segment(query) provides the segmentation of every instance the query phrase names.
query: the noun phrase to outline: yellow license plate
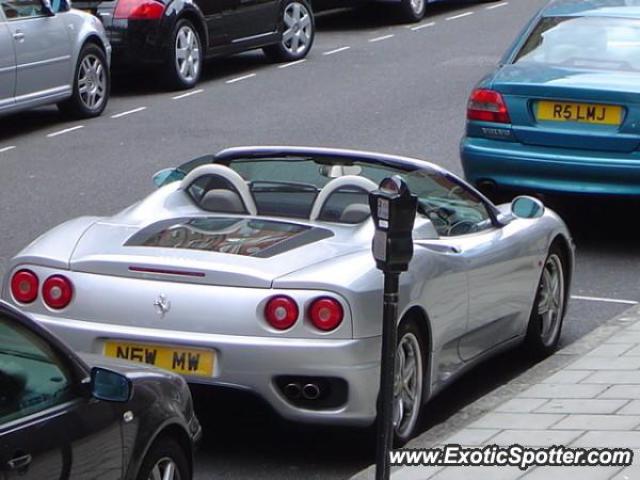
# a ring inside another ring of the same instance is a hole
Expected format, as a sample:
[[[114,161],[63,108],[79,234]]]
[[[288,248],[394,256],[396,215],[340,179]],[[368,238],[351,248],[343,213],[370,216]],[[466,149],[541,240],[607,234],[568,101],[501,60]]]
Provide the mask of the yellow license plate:
[[[104,346],[104,355],[109,357],[127,360],[151,365],[174,372],[185,375],[207,377],[212,377],[214,372],[215,359],[215,352],[210,350],[186,347],[178,347],[111,341],[107,341]]]
[[[620,125],[623,117],[623,111],[622,107],[609,105],[559,102],[547,101],[538,101],[537,119],[544,121],[573,122],[608,125]]]

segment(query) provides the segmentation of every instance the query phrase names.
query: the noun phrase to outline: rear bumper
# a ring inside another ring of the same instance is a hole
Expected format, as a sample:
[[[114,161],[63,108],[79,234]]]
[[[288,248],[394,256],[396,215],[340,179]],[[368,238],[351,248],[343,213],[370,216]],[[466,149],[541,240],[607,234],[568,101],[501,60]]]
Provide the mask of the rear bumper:
[[[122,69],[129,69],[139,67],[147,67],[164,63],[168,57],[169,47],[169,41],[171,30],[167,20],[163,21],[140,21],[115,20],[105,25],[113,51],[112,55],[113,59],[112,65],[115,70]]]
[[[263,398],[283,417],[293,421],[312,423],[365,426],[372,424],[376,416],[376,401],[378,390],[379,371],[380,337],[342,340],[336,339],[303,339],[254,337],[196,333],[136,327],[129,327],[52,317],[40,314],[33,317],[63,339],[77,351],[102,354],[105,339],[116,339],[133,342],[174,345],[213,349],[216,353],[217,364],[213,378],[186,377],[190,383],[221,386],[249,391]],[[338,407],[327,409],[302,408],[289,401],[275,382],[281,376],[302,377],[333,378],[344,380],[347,386],[346,402]]]
[[[476,185],[488,181],[499,187],[510,189],[546,193],[563,193],[581,195],[640,196],[640,152],[625,153],[586,151],[571,149],[532,146],[519,143],[481,138],[465,137],[461,144],[461,159],[466,179]]]

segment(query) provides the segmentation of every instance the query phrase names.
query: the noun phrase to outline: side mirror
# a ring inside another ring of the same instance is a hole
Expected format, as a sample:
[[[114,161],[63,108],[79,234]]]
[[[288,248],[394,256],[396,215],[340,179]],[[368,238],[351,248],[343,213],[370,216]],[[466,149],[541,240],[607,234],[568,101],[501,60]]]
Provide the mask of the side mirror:
[[[105,401],[123,403],[128,402],[131,398],[133,389],[131,381],[124,375],[113,371],[97,367],[91,370],[91,393],[94,398]]]
[[[177,181],[181,181],[185,177],[185,173],[180,170],[176,168],[167,168],[161,170],[154,174],[152,178],[154,185],[158,188],[169,184]]]
[[[543,217],[545,210],[545,205],[539,200],[529,196],[519,196],[514,199],[511,204],[511,212],[515,217],[523,219],[533,219]]]
[[[42,0],[43,9],[45,13],[49,16],[54,16],[55,12],[51,2],[51,0]]]

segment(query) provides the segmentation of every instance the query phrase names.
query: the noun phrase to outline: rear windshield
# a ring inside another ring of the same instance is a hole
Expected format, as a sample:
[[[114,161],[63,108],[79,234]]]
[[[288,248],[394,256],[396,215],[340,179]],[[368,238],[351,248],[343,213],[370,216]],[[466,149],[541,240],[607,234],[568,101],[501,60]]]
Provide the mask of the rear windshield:
[[[542,18],[532,32],[515,58],[514,63],[523,64],[545,64],[570,67],[622,71],[640,71],[640,20],[610,17],[575,17],[559,16]]]

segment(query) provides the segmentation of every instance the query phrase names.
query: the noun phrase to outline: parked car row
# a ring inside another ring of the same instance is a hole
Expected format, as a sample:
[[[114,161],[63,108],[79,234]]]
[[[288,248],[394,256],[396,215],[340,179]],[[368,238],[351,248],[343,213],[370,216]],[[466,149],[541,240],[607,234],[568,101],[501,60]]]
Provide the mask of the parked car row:
[[[0,23],[0,115],[48,104],[57,104],[63,113],[82,118],[95,117],[103,112],[109,99],[112,70],[140,69],[160,72],[168,87],[174,89],[191,89],[200,79],[205,61],[213,57],[224,56],[260,48],[273,62],[288,62],[303,59],[312,48],[315,35],[314,15],[310,0],[231,0],[226,2],[211,0],[81,0],[71,5],[69,0],[1,0]],[[434,0],[398,0],[399,9],[406,21],[418,21],[424,17],[427,3]]]

